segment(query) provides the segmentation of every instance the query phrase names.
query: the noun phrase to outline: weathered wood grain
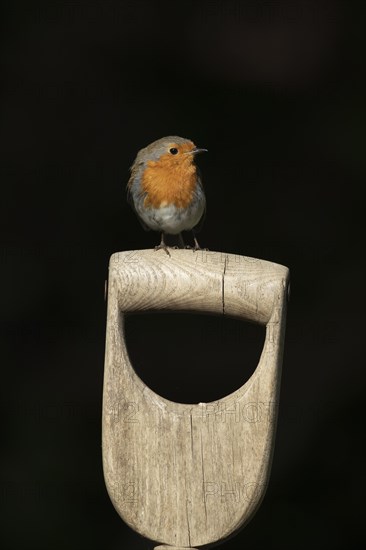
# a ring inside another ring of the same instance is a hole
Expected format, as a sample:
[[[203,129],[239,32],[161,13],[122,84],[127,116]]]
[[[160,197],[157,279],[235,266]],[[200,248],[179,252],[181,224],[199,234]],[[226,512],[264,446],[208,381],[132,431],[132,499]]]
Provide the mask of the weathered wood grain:
[[[276,422],[285,325],[286,301],[289,273],[286,267],[262,260],[215,252],[183,250],[171,250],[170,258],[162,251],[143,250],[117,253],[112,256],[110,262],[105,367],[103,398],[103,464],[107,489],[115,508],[128,525],[144,536],[160,543],[156,548],[191,548],[223,540],[244,525],[256,510],[264,494],[269,476]],[[266,339],[257,369],[243,386],[231,394],[211,403],[185,404],[171,402],[152,391],[136,374],[129,360],[124,337],[124,313],[148,310],[196,311],[229,316],[257,322],[266,326]]]

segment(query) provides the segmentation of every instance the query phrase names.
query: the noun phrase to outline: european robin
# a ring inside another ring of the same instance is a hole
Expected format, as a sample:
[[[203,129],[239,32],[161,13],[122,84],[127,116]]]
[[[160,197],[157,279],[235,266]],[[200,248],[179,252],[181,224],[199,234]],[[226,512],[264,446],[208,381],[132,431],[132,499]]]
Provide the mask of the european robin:
[[[180,232],[192,230],[194,242],[193,250],[200,249],[195,233],[195,229],[203,218],[206,202],[199,171],[195,163],[196,154],[208,150],[196,147],[191,140],[176,136],[168,136],[155,141],[139,151],[131,169],[131,175],[127,185],[129,201],[145,229],[161,232],[161,242],[154,250],[164,249],[170,255],[164,239],[164,234],[179,235],[181,244],[185,246]]]

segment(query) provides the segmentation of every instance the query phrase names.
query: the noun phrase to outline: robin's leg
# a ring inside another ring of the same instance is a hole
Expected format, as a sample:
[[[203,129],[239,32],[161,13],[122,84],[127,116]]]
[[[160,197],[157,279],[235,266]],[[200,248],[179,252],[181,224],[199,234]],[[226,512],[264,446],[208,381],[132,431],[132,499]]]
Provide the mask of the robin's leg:
[[[185,246],[185,249],[189,249],[194,251],[201,250],[201,248],[197,240],[195,235],[194,230],[192,230],[192,234],[194,242],[194,246],[188,245]]]
[[[170,251],[169,253],[168,247],[165,242],[164,239],[164,232],[162,232],[161,235],[161,241],[159,245],[155,246],[155,251],[162,249],[164,249],[166,253],[170,256]]]
[[[192,228],[192,232],[194,243],[194,247],[192,247],[193,251],[202,250],[199,244],[194,231]],[[207,250],[208,249],[203,249],[203,250]]]
[[[193,251],[202,250],[202,249],[199,244],[196,237],[194,235],[194,244]]]

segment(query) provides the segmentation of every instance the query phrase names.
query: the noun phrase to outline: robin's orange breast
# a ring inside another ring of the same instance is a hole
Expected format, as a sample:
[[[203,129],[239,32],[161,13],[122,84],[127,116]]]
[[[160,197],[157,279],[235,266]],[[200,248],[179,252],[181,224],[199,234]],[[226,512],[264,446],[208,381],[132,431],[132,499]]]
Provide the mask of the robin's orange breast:
[[[144,202],[144,206],[157,208],[172,204],[179,208],[185,208],[189,206],[192,201],[195,188],[197,182],[196,167],[192,161],[192,156],[190,155],[176,160],[170,153],[164,155],[157,161],[148,161],[142,179],[142,189],[147,195]]]

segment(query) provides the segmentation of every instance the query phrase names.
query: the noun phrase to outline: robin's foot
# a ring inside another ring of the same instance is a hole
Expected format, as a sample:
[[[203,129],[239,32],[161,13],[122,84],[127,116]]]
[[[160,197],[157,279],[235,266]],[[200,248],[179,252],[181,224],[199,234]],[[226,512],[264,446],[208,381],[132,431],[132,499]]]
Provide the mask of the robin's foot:
[[[194,252],[199,250],[208,251],[208,248],[201,248],[196,238],[194,236],[194,247],[192,247],[192,249]]]
[[[197,243],[196,241],[194,246],[187,245],[186,244],[185,249],[192,250],[193,252],[201,250],[203,251],[207,251],[210,249],[206,248],[201,248],[198,242]]]
[[[163,242],[156,246],[155,245],[154,251],[157,251],[161,249],[165,250],[166,253],[169,257],[170,255],[170,251],[169,253],[168,246]]]
[[[155,246],[155,251],[162,249],[164,249],[168,256],[170,256],[170,253],[164,239],[164,233],[162,233],[161,236],[161,241],[159,245]]]

